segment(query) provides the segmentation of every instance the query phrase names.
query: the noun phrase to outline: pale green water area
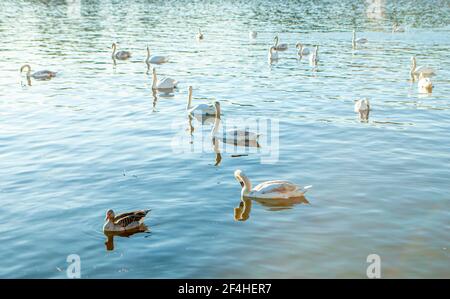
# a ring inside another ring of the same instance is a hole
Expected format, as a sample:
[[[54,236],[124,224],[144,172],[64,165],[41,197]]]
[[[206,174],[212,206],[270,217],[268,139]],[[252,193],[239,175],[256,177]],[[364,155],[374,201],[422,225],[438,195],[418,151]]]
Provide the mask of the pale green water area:
[[[2,0],[0,4],[0,277],[35,278],[66,278],[68,254],[80,255],[82,278],[366,278],[367,256],[374,253],[381,257],[382,277],[450,278],[450,0],[382,1],[188,1],[106,0],[34,1]],[[188,150],[192,139],[208,136],[212,124],[192,120],[194,132],[190,135],[186,110],[188,85],[194,88],[194,104],[220,100],[224,120],[271,119],[278,124],[278,160],[263,164],[261,151],[252,150],[240,155],[224,152],[217,166],[215,152],[208,146],[203,150]],[[232,174],[242,168],[254,184],[273,179],[291,180],[303,186],[314,185],[306,196],[310,204],[297,204],[285,209],[269,207],[254,201],[247,221],[234,221],[234,208],[239,206],[241,187]],[[114,250],[107,250],[102,229],[107,208],[120,212],[138,209],[153,209],[145,221],[151,231],[114,239]],[[180,82],[172,95],[152,94],[151,77],[144,62],[148,44],[153,54],[168,55],[171,61],[156,67],[159,77],[170,76]],[[418,94],[417,83],[409,80],[410,58],[415,54],[418,64],[435,68],[432,94]],[[59,73],[51,81],[28,80],[18,72],[22,64],[30,64],[33,71],[48,69]],[[314,69],[307,59],[298,60],[295,44],[299,41],[310,47],[320,44],[318,65]],[[355,99],[370,98],[372,109],[368,123],[360,122],[353,108]],[[276,33],[289,50],[279,53],[279,61],[269,66],[267,54]],[[111,43],[117,42],[119,50],[132,51],[131,60],[111,62]],[[369,42],[352,51],[352,30]],[[405,32],[391,33],[395,21],[405,28]],[[206,37],[201,42],[195,39],[199,26]],[[249,40],[249,29],[259,32],[256,40]]]

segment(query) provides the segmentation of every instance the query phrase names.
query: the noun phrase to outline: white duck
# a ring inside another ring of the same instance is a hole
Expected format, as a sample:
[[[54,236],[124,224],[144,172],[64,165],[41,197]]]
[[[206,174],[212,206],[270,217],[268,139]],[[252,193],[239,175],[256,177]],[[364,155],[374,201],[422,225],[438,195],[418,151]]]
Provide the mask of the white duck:
[[[114,59],[123,60],[129,59],[131,56],[131,52],[127,51],[118,51],[116,54],[116,47],[117,49],[116,43],[113,43],[112,46],[112,50],[113,50],[112,54],[112,58]]]
[[[297,56],[308,56],[310,53],[311,52],[309,48],[304,47],[303,44],[302,44],[298,42],[296,45],[296,47],[298,50],[297,54],[299,55]]]
[[[274,44],[274,49],[277,51],[284,51],[288,49],[288,45],[287,43],[283,43],[279,44],[279,38],[277,34],[274,38],[275,43]]]
[[[198,30],[198,32],[196,38],[199,40],[203,40],[204,38],[203,32],[202,34],[200,27]]]
[[[432,93],[433,85],[431,79],[427,77],[424,77],[422,73],[419,76],[418,87],[419,93]]]
[[[176,88],[178,81],[175,80],[171,78],[162,78],[164,79],[158,81],[157,79],[156,70],[157,69],[153,68],[152,73],[153,73],[152,84],[152,89],[155,90],[170,90]]]
[[[147,47],[147,54],[146,63],[149,64],[161,64],[167,62],[168,62],[168,57],[159,55],[150,55],[150,50],[148,46]]]
[[[275,61],[278,60],[278,53],[275,49],[273,45],[272,47],[269,48],[268,59],[270,64],[271,63]]]
[[[252,39],[256,39],[257,37],[257,32],[255,31],[250,31],[249,34],[249,38]]]
[[[371,110],[369,101],[366,97],[365,99],[360,99],[355,102],[354,108],[354,112],[359,113],[359,116],[361,120],[366,121],[368,120],[370,111]]]
[[[415,56],[412,56],[411,59],[411,65],[410,72],[410,76],[413,81],[420,76],[421,73],[423,77],[429,77],[435,75],[436,73],[434,69],[430,67],[426,66],[421,66],[417,67],[416,63],[416,59]]]
[[[317,65],[318,59],[319,61],[318,54],[318,50],[319,46],[317,45],[316,45],[313,52],[312,53],[309,57],[310,64],[313,65]]]
[[[31,73],[31,69],[30,65],[26,64],[21,67],[20,72],[21,74],[26,68],[27,70],[26,75],[28,79],[31,77],[38,80],[49,80],[54,77],[56,77],[57,72],[53,72],[48,70],[44,70],[36,72],[32,74]]]
[[[211,133],[214,144],[216,138],[221,141],[225,143],[232,144],[237,146],[254,147],[260,147],[259,142],[258,142],[260,134],[255,133],[248,130],[242,130],[234,129],[228,130],[222,134],[219,135],[218,132],[220,124],[221,115],[220,104],[217,100],[215,103],[215,120],[214,125]]]
[[[209,115],[215,115],[216,111],[215,106],[211,104],[206,104],[204,103],[196,105],[192,107],[192,93],[193,89],[192,86],[189,86],[188,91],[188,101],[186,109],[188,113],[188,114],[195,115],[200,115],[204,116]]]
[[[305,192],[313,186],[301,187],[291,182],[279,180],[271,181],[264,182],[256,186],[252,190],[252,185],[250,181],[246,175],[240,170],[236,170],[234,173],[235,177],[242,186],[241,196],[243,197],[259,199],[271,199],[275,200],[280,199],[299,198],[304,196]]]
[[[356,32],[357,31],[353,30],[352,39],[352,48],[355,49],[356,49],[357,44],[364,44],[368,42],[369,41],[365,38],[360,38],[356,39]]]
[[[129,230],[133,230],[137,228],[142,225],[146,216],[150,210],[142,210],[124,213],[120,214],[116,216],[113,210],[111,209],[106,212],[105,223],[103,227],[103,232],[121,232]]]

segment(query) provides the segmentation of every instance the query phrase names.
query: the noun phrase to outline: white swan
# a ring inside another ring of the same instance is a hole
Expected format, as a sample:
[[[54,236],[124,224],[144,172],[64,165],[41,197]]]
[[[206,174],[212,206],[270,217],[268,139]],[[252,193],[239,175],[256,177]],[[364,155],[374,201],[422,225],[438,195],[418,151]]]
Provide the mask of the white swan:
[[[360,99],[355,102],[354,108],[354,112],[359,113],[359,116],[361,120],[366,121],[368,120],[370,111],[371,110],[369,101],[366,97],[365,99]]]
[[[418,86],[419,93],[432,93],[433,85],[431,79],[427,77],[424,77],[422,73],[421,73],[419,77]]]
[[[311,52],[309,48],[305,48],[299,41],[296,45],[296,47],[298,50],[297,54],[299,55],[297,56],[308,56],[310,53]]]
[[[318,50],[319,46],[317,45],[316,45],[313,52],[312,53],[309,57],[310,64],[313,65],[317,65],[318,59],[319,61],[318,54]]]
[[[279,38],[277,34],[274,38],[275,43],[274,44],[274,49],[277,51],[284,51],[288,49],[288,45],[287,43],[283,43],[279,44]]]
[[[257,37],[257,32],[255,31],[250,31],[249,34],[249,38],[252,39],[256,39]]]
[[[275,48],[273,46],[269,48],[268,58],[269,62],[270,63],[271,63],[276,60],[278,60],[278,54],[276,50],[275,52]]]
[[[252,185],[250,181],[246,175],[240,170],[236,170],[234,173],[235,177],[242,186],[241,196],[249,198],[262,199],[274,199],[272,200],[281,199],[298,198],[303,197],[306,191],[312,187],[312,186],[301,187],[291,182],[278,180],[264,182],[256,186],[252,190]]]
[[[120,214],[116,216],[113,210],[110,209],[106,212],[105,223],[103,227],[103,232],[121,232],[130,230],[134,230],[143,224],[144,219],[150,210],[142,210],[125,213]]]
[[[150,55],[150,50],[148,46],[147,47],[147,54],[146,63],[149,64],[161,64],[167,62],[168,62],[168,57],[159,55]]]
[[[152,81],[152,89],[155,90],[155,89],[160,90],[168,90],[176,88],[178,81],[175,80],[171,78],[162,78],[164,79],[158,81],[157,79],[156,70],[154,67],[152,71],[153,76]]]
[[[410,72],[410,76],[413,81],[420,76],[421,73],[423,76],[424,77],[429,77],[435,75],[436,73],[434,69],[430,67],[426,66],[421,66],[417,67],[416,63],[416,59],[415,56],[412,56],[411,59],[411,65]]]
[[[352,48],[355,49],[356,49],[357,44],[364,44],[368,42],[369,41],[365,38],[360,38],[356,39],[356,32],[357,31],[353,30],[352,39]]]
[[[188,101],[186,109],[188,113],[188,114],[195,115],[200,115],[204,116],[209,115],[215,115],[216,110],[214,105],[210,104],[204,104],[204,103],[193,106],[194,107],[191,106],[192,102],[192,90],[193,90],[192,86],[189,86],[188,91]]]
[[[239,130],[235,129],[227,130],[226,132],[219,135],[218,132],[220,124],[221,116],[220,104],[218,101],[214,103],[215,109],[215,120],[214,125],[211,133],[214,144],[216,138],[217,139],[225,143],[232,144],[237,146],[254,147],[260,147],[259,142],[258,142],[260,134],[255,133],[248,130]]]
[[[49,80],[54,77],[56,77],[57,72],[53,72],[48,70],[44,70],[36,72],[32,74],[31,73],[31,69],[30,65],[26,64],[21,67],[20,72],[21,74],[23,71],[23,70],[27,69],[27,70],[26,74],[28,79],[31,77],[38,80]]]
[[[112,46],[113,51],[112,54],[112,58],[115,59],[121,60],[125,60],[131,57],[131,52],[127,51],[118,51],[116,54],[116,47],[117,49],[116,43],[113,43]]]
[[[196,36],[198,40],[203,40],[204,38],[203,32],[202,34],[200,27],[198,30],[197,36]]]

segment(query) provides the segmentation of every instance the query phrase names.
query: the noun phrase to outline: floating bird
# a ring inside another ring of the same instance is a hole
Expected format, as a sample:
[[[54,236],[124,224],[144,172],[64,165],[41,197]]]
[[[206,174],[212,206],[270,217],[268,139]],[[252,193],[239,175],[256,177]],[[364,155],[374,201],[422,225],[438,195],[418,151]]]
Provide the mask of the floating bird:
[[[234,174],[235,177],[242,186],[241,196],[244,197],[258,199],[256,198],[271,200],[284,199],[295,198],[299,198],[303,197],[306,191],[313,186],[307,186],[302,188],[292,182],[286,181],[277,180],[264,182],[256,186],[252,190],[252,185],[250,181],[246,175],[240,170],[236,170]]]
[[[220,124],[220,119],[221,113],[220,108],[220,104],[217,100],[215,103],[215,108],[216,112],[214,125],[212,129],[211,136],[212,134],[213,143],[218,139],[225,143],[232,144],[237,146],[254,147],[260,147],[258,141],[260,134],[255,133],[248,130],[247,129],[243,130],[234,129],[228,130],[222,134],[219,135],[218,132]]]
[[[309,57],[310,64],[313,65],[317,65],[318,59],[319,61],[318,54],[318,50],[319,46],[317,45],[316,45],[313,52],[312,53]]]
[[[359,113],[360,120],[365,121],[367,121],[369,117],[370,109],[370,103],[368,99],[366,98],[364,99],[360,99],[355,102],[354,108],[354,112]]]
[[[32,74],[31,73],[31,69],[30,65],[26,64],[27,65],[23,65],[20,69],[20,73],[22,73],[26,68],[27,70],[26,75],[28,79],[31,77],[38,80],[49,80],[54,77],[56,77],[57,72],[54,72],[47,70],[38,71]]]
[[[277,51],[284,51],[288,49],[288,45],[287,43],[283,43],[279,44],[279,38],[277,34],[274,38],[275,43],[274,44],[274,49]]]
[[[113,210],[111,209],[106,212],[105,223],[103,227],[103,232],[118,232],[130,230],[134,230],[143,224],[144,219],[150,210],[142,210],[124,213],[120,214],[116,216]]]
[[[255,31],[250,31],[249,34],[249,38],[252,39],[256,39],[257,37],[257,32]]]
[[[365,38],[360,38],[356,39],[356,32],[357,31],[353,30],[352,41],[352,48],[355,49],[356,49],[357,44],[364,44],[368,42],[369,41]]]
[[[270,64],[271,63],[274,61],[278,60],[278,54],[276,50],[275,52],[275,47],[273,46],[269,48],[268,59]]]
[[[192,90],[193,90],[192,86],[189,86],[188,91],[188,101],[186,109],[188,113],[188,114],[195,115],[199,115],[203,116],[210,115],[215,115],[216,110],[214,105],[210,104],[206,104],[204,103],[193,106],[194,107],[191,106],[192,102]]]
[[[296,47],[298,50],[297,54],[299,55],[297,56],[307,56],[311,53],[310,52],[309,48],[305,48],[302,44],[298,42],[296,45]]]
[[[178,81],[175,80],[171,78],[164,78],[158,81],[157,79],[156,70],[154,67],[152,71],[153,72],[152,85],[152,89],[163,90],[170,90],[176,88]]]
[[[431,79],[427,77],[424,77],[422,73],[421,72],[419,76],[418,87],[419,93],[432,93],[433,85]]]
[[[420,76],[421,73],[423,77],[429,77],[435,75],[436,71],[432,68],[427,66],[421,66],[417,67],[416,63],[416,59],[415,56],[413,56],[411,57],[411,61],[410,76],[412,81],[413,81]]]
[[[164,63],[168,61],[168,57],[159,55],[150,55],[150,50],[148,46],[147,47],[147,54],[146,63],[149,64],[160,64]]]
[[[112,46],[112,57],[113,59],[124,60],[129,59],[131,56],[131,52],[127,51],[118,51],[116,54],[116,50],[117,46],[116,43],[113,43]]]
[[[198,30],[197,36],[196,36],[198,40],[203,40],[204,38],[203,32],[202,34],[200,27]]]

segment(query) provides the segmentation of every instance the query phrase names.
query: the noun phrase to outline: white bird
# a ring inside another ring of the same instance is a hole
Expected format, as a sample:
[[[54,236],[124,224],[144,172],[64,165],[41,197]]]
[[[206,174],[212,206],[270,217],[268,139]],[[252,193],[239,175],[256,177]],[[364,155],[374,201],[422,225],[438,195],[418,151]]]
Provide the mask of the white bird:
[[[235,178],[236,178],[242,187],[241,196],[245,198],[265,199],[278,200],[294,198],[299,198],[303,197],[306,191],[312,187],[312,186],[301,187],[291,182],[287,181],[277,180],[264,182],[258,185],[253,188],[251,183],[247,176],[240,170],[236,170],[234,173]]]
[[[317,45],[316,45],[313,52],[309,57],[310,64],[313,65],[317,65],[318,59],[319,61],[318,54],[318,50],[319,46]]]
[[[260,147],[259,142],[258,142],[260,134],[255,133],[246,129],[246,130],[231,129],[221,134],[218,132],[220,124],[221,116],[220,103],[215,101],[215,120],[213,128],[211,133],[214,145],[215,140],[220,140],[225,143],[232,144],[237,146],[254,147]]]
[[[171,78],[164,78],[160,80],[157,79],[156,70],[157,69],[153,68],[152,73],[152,89],[155,90],[155,89],[160,90],[168,90],[176,88],[178,81],[175,80]]]
[[[115,59],[121,60],[125,60],[131,57],[131,52],[127,51],[118,51],[116,54],[116,49],[117,47],[115,43],[113,43],[112,46],[113,51],[112,54],[112,58]]]
[[[410,72],[410,76],[413,81],[420,76],[421,73],[423,76],[424,77],[429,77],[435,75],[436,71],[432,68],[427,66],[421,66],[417,67],[416,63],[416,59],[415,56],[412,56],[411,59],[411,65]]]
[[[419,77],[418,86],[419,93],[432,93],[433,85],[431,79],[427,77],[424,77],[422,73],[421,73]]]
[[[188,114],[195,115],[199,115],[203,116],[210,115],[215,115],[216,110],[214,105],[210,104],[206,104],[204,103],[196,105],[192,107],[192,90],[193,90],[192,86],[189,86],[188,91],[188,101],[186,109],[188,113]]]
[[[120,214],[116,216],[113,210],[111,209],[106,212],[105,223],[103,227],[103,232],[121,232],[135,229],[142,225],[146,216],[150,210],[142,210],[124,213]]]
[[[250,31],[249,34],[249,38],[252,39],[256,39],[257,37],[257,32],[255,31]]]
[[[204,38],[203,32],[202,34],[200,27],[198,30],[197,36],[196,36],[198,40],[203,40]]]
[[[296,47],[298,50],[297,54],[299,55],[297,56],[308,56],[310,53],[311,52],[309,48],[304,47],[303,44],[302,44],[298,42],[296,45]]]
[[[31,77],[38,80],[48,80],[56,76],[56,74],[58,73],[47,70],[38,71],[32,74],[31,73],[31,69],[30,65],[26,64],[21,67],[20,72],[21,74],[23,71],[23,70],[27,69],[26,75],[28,79]]]
[[[271,63],[276,60],[278,60],[278,52],[276,51],[275,50],[274,46],[270,47],[269,50],[268,57],[269,63]]]
[[[364,44],[368,42],[369,41],[365,38],[360,38],[356,39],[356,32],[357,31],[353,30],[352,41],[352,48],[355,49],[356,49],[357,44]]]
[[[287,43],[283,43],[279,44],[279,38],[277,34],[274,39],[275,43],[274,44],[274,49],[277,51],[284,51],[288,49],[288,45]]]
[[[149,64],[161,64],[167,62],[168,62],[168,57],[159,55],[150,55],[150,50],[148,46],[147,47],[147,54],[146,63]]]
[[[354,108],[354,112],[359,113],[359,116],[361,120],[366,121],[368,120],[370,111],[371,110],[369,101],[366,97],[365,99],[360,99],[355,102]]]

